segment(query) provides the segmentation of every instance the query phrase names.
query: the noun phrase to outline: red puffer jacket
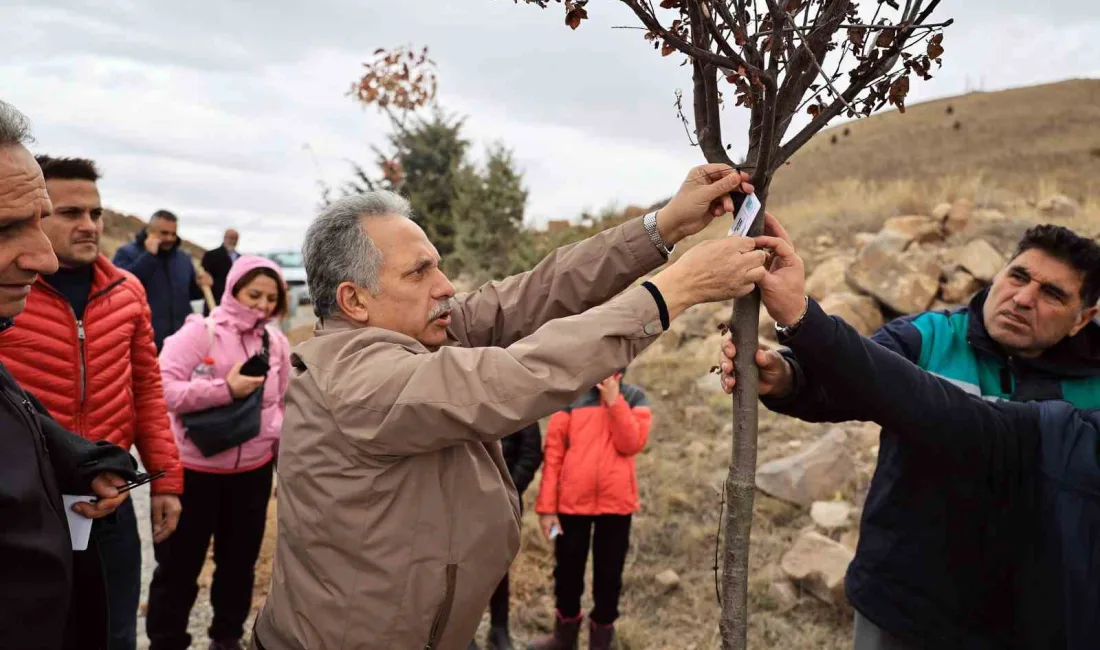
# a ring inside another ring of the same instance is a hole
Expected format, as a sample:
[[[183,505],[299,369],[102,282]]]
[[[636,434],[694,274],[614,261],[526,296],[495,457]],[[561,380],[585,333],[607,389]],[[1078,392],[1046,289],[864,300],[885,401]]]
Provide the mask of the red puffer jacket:
[[[92,286],[83,321],[78,323],[68,300],[40,278],[28,298],[25,312],[16,318],[14,326],[0,334],[0,359],[23,387],[36,396],[62,426],[91,440],[106,440],[128,450],[135,443],[147,472],[166,471],[167,475],[151,483],[155,494],[181,494],[183,487],[183,475],[176,443],[169,424],[146,295],[140,282],[132,275],[114,266],[107,258],[100,256],[94,265]]]
[[[651,412],[646,397],[639,387],[624,383],[620,386],[621,396],[611,407],[603,403],[598,390],[593,389],[567,408],[554,414],[548,423],[542,476],[536,507],[537,514],[599,515],[604,514],[633,514],[639,507],[634,458],[646,445],[651,422]]]

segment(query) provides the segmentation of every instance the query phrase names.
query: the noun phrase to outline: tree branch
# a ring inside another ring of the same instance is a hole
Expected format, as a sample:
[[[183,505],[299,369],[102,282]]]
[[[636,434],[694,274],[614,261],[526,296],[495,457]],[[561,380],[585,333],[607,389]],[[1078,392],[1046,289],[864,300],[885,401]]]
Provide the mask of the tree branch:
[[[847,90],[841,94],[824,110],[790,140],[779,148],[775,165],[780,165],[789,158],[832,119],[837,116],[844,107],[852,102],[858,94],[884,74],[888,74],[903,50],[909,46],[908,42],[914,31],[922,25],[916,24],[908,27],[904,32],[897,35],[892,46],[883,55],[879,62],[861,75],[852,79]],[[922,24],[938,5],[941,0],[933,0],[917,21]],[[918,0],[914,11],[919,10],[920,2]]]
[[[632,9],[646,27],[681,52],[694,58],[709,62],[725,70],[737,71],[740,66],[744,66],[746,70],[759,70],[739,56],[733,58],[719,55],[691,44],[668,30],[651,14],[639,4],[638,0],[620,0]]]
[[[764,64],[760,54],[752,40],[748,38],[747,25],[741,23],[740,19],[734,18],[724,0],[709,0],[710,3],[726,23],[728,28],[732,31],[740,27],[745,41],[744,48],[746,55],[746,59],[762,69]],[[744,8],[743,0],[740,3],[741,9],[740,13],[743,14]]]
[[[714,38],[720,49],[732,58],[742,58],[740,54],[735,51],[721,32],[711,14],[711,9],[707,0],[695,0],[695,4],[697,8],[696,13],[704,19],[710,32]]]
[[[713,163],[717,162],[732,164],[724,148],[721,136],[721,127],[717,86],[717,70],[714,65],[695,58],[693,63],[694,104],[697,138],[706,160]],[[694,46],[709,50],[710,44],[709,32],[702,19],[703,7],[697,2],[687,6],[691,24],[691,35]]]
[[[839,29],[865,29],[869,31],[884,31],[910,29],[905,25],[882,25],[860,24],[841,24],[836,27]],[[935,29],[950,26],[954,23],[954,18],[940,23],[924,25],[913,26],[910,28],[914,30],[923,29]],[[762,32],[758,36],[768,36],[777,33],[791,33],[797,31],[798,27],[792,27]]]
[[[799,27],[795,23],[794,19],[788,14],[784,13],[787,20],[801,39],[803,47],[811,60],[821,77],[836,96],[842,100],[847,108],[855,113],[855,108],[847,101],[843,99],[843,95],[837,90],[832,81],[823,69],[813,51],[812,45]]]
[[[815,72],[808,63],[807,59],[815,59],[814,65],[823,60],[827,53],[827,49],[838,24],[844,19],[849,5],[848,0],[829,0],[823,7],[824,14],[818,19],[808,37],[802,32],[803,41],[795,60],[788,69],[798,71],[798,74],[788,74],[780,90],[777,105],[778,114],[783,117],[777,129],[776,141],[782,141],[790,124],[792,116],[801,109],[795,107],[809,89],[816,77]]]

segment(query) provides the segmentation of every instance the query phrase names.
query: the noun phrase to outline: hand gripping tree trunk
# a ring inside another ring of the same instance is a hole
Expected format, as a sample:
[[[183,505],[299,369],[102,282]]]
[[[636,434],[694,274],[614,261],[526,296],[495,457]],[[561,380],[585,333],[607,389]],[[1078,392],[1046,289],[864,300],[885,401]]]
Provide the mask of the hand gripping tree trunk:
[[[764,210],[773,173],[827,124],[842,113],[851,118],[866,116],[890,103],[904,113],[911,75],[930,79],[933,63],[941,65],[943,30],[951,21],[934,24],[928,21],[941,0],[660,0],[621,0],[640,21],[647,40],[665,56],[680,52],[692,63],[695,135],[708,162],[731,164],[721,133],[720,112],[723,103],[719,75],[734,89],[735,105],[750,109],[746,162],[741,168],[753,170],[752,182],[762,206],[749,235],[762,234]],[[721,634],[723,650],[742,650],[746,647],[748,625],[747,594],[749,547],[754,499],[757,434],[758,373],[753,360],[758,343],[759,296],[755,293],[735,302],[730,323],[738,353],[735,364],[736,386],[733,397],[733,444],[729,475],[725,484],[726,534],[723,556]],[[576,30],[588,15],[589,0],[557,0],[565,5],[565,24]],[[800,116],[805,123],[788,139],[787,133]],[[525,0],[544,8],[554,0]],[[836,85],[846,73],[847,82]]]

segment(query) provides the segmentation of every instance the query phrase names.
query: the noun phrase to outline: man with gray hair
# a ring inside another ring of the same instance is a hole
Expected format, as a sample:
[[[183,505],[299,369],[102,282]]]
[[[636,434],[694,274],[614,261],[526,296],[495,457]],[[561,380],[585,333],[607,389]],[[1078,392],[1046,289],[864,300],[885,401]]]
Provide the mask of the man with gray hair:
[[[690,305],[747,295],[764,272],[765,252],[755,250],[752,239],[733,237],[699,243],[643,285],[622,291],[665,262],[672,246],[733,208],[731,191],[752,192],[746,176],[723,164],[694,168],[674,198],[662,209],[553,252],[532,270],[459,296],[439,266],[440,254],[411,218],[408,201],[387,191],[340,199],[321,213],[307,231],[303,254],[318,321],[314,338],[300,345],[293,356],[279,462],[279,533],[270,593],[256,624],[253,647],[269,650],[301,650],[307,648],[464,650],[473,637],[482,613],[519,549],[519,503],[498,440],[559,409],[636,357]]]
[[[92,443],[61,428],[30,393],[24,391],[0,362],[0,557],[4,561],[0,577],[0,646],[32,650],[75,648],[98,650],[105,647],[107,636],[106,594],[100,567],[81,564],[85,569],[74,580],[74,558],[62,493],[99,496],[98,502],[73,505],[78,517],[100,518],[114,512],[127,496],[115,488],[123,483],[122,477],[134,478],[134,460],[123,449],[105,442]],[[59,264],[40,222],[53,212],[40,167],[24,144],[31,139],[26,117],[0,100],[0,244],[0,346],[10,345],[15,318],[24,311],[31,289],[40,274],[54,274]],[[69,608],[74,596],[81,608]]]

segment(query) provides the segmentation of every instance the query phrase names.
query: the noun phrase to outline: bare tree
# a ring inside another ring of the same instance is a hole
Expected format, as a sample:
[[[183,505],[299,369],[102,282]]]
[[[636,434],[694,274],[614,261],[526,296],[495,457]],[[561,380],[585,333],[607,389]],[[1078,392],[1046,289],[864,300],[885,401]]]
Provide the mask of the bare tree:
[[[765,204],[774,172],[834,118],[867,116],[890,103],[903,113],[912,76],[930,79],[933,63],[941,65],[943,29],[953,21],[929,22],[941,0],[620,0],[636,15],[645,37],[664,57],[678,52],[687,56],[692,66],[694,133],[706,160],[752,170],[757,197]],[[756,468],[758,376],[751,353],[738,354],[735,370],[737,381],[733,397],[733,445],[730,470],[725,486],[726,534],[723,557],[721,633],[724,650],[746,648],[748,560]],[[736,105],[750,110],[746,165],[733,165],[722,137],[723,80],[733,91]],[[738,350],[754,351],[758,344],[759,295],[755,294],[735,302],[730,324]],[[588,16],[588,0],[555,0],[565,5],[565,24],[576,30]],[[757,235],[763,231],[763,207],[748,234]],[[809,120],[792,134],[792,125],[804,111]],[[554,0],[524,0],[544,8]],[[676,106],[683,118],[680,94]]]

